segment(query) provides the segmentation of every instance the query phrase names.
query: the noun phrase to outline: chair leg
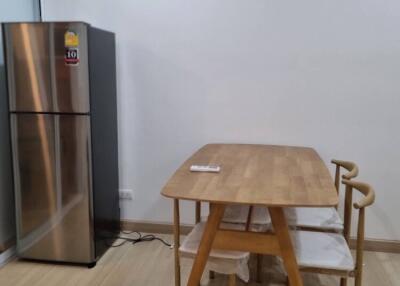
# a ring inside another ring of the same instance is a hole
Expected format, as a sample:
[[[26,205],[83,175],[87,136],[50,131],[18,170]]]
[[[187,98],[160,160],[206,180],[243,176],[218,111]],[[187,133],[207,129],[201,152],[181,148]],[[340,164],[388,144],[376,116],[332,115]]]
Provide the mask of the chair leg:
[[[229,281],[228,285],[231,286],[235,286],[236,284],[236,274],[230,274],[229,277]]]
[[[262,254],[256,254],[256,282],[258,283],[262,283],[262,266],[263,258]]]
[[[209,277],[210,279],[214,279],[215,277],[215,272],[211,270],[210,272],[209,270]]]
[[[342,277],[340,280],[340,286],[347,286],[347,278]]]
[[[355,278],[355,286],[362,286],[362,271],[358,270],[356,273]]]
[[[360,208],[359,211],[358,227],[357,232],[357,237],[356,258],[356,265],[355,282],[355,286],[361,286],[362,284],[363,262],[364,240],[365,216],[365,208]]]

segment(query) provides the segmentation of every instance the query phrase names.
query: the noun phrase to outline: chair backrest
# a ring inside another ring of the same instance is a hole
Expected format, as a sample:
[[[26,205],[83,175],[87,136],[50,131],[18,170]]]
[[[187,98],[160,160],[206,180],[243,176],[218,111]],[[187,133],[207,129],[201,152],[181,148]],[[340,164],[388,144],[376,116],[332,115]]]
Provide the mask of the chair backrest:
[[[343,179],[342,182],[346,187],[346,197],[348,194],[350,201],[346,203],[345,208],[345,215],[351,216],[352,201],[352,193],[353,189],[355,189],[362,193],[364,196],[360,201],[353,204],[354,208],[359,210],[358,224],[357,228],[356,257],[356,269],[361,269],[362,265],[363,257],[364,233],[365,229],[365,208],[373,204],[375,200],[375,193],[372,187],[365,183]],[[348,243],[350,233],[349,224],[348,226],[345,221],[345,231],[344,235]]]
[[[337,192],[339,196],[340,184],[340,169],[343,168],[347,170],[348,171],[347,173],[342,175],[342,179],[345,179],[350,180],[358,176],[359,170],[358,166],[353,162],[333,159],[331,162],[336,165],[335,178],[335,187],[337,191]],[[350,229],[351,225],[351,209],[350,207],[350,211],[346,216],[346,211],[344,214],[344,221],[345,225],[348,224],[349,228],[347,229]],[[346,190],[345,195],[346,193],[345,200],[345,205],[347,205],[349,200],[350,200],[350,206],[351,204],[351,198],[349,198],[347,194],[348,193]],[[344,233],[346,237],[346,229],[344,229]],[[338,206],[336,206],[336,209],[338,209]]]

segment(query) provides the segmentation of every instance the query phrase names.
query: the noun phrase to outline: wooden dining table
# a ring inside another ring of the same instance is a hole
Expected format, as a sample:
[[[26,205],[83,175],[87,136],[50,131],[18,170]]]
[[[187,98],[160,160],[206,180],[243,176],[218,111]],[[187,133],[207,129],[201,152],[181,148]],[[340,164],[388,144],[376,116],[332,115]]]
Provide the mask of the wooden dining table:
[[[198,202],[208,202],[210,206],[210,211],[198,250],[192,268],[187,285],[192,286],[198,286],[211,249],[246,251],[252,253],[281,256],[291,286],[303,285],[299,270],[293,245],[284,213],[284,207],[327,207],[338,206],[338,196],[328,169],[316,151],[312,148],[287,146],[243,144],[207,144],[201,148],[180,166],[166,184],[161,193],[174,201],[175,274],[175,286],[180,285],[179,238],[180,233],[179,200],[188,200]],[[226,205],[243,205],[264,206],[268,208],[271,218],[273,231],[265,233],[222,229],[220,225]],[[219,173],[190,172],[190,165],[218,165],[221,169]]]

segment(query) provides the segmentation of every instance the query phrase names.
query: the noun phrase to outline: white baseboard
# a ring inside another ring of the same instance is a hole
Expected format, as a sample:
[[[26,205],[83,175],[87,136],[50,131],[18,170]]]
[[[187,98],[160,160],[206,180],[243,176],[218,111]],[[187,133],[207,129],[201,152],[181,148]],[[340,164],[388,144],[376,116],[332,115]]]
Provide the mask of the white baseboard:
[[[125,230],[138,231],[150,233],[161,233],[172,234],[173,232],[172,223],[164,223],[145,221],[121,220],[121,227]],[[378,240],[370,239],[366,238],[364,242],[364,250],[371,251],[379,252],[400,253],[400,240],[395,241],[389,240]],[[193,227],[193,225],[181,224],[180,230],[182,235],[185,235],[189,233]],[[356,239],[352,238],[350,244],[352,248],[355,248],[355,240]]]
[[[6,264],[14,258],[16,254],[16,251],[15,247],[12,247],[8,249],[0,254],[0,268]]]

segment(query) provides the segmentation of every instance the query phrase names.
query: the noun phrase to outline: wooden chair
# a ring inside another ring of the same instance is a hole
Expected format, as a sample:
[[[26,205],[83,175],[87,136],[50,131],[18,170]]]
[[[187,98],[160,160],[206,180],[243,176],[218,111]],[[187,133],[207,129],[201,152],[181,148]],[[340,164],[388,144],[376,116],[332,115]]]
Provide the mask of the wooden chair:
[[[346,185],[346,196],[345,213],[344,234],[298,230],[292,232],[292,239],[295,246],[298,265],[302,271],[341,276],[341,286],[347,285],[347,277],[355,277],[355,286],[361,286],[362,282],[363,258],[364,231],[365,227],[365,208],[373,204],[375,197],[374,190],[367,184],[344,179],[342,182]],[[356,258],[354,262],[349,246],[350,225],[352,210],[352,192],[354,188],[365,196],[357,203],[354,203],[353,207],[359,211],[358,220],[356,250]]]
[[[211,250],[210,255],[207,262],[206,269],[219,273],[229,275],[229,286],[233,286],[236,285],[236,274],[243,280],[247,282],[249,278],[248,262],[250,254],[248,252],[220,250]],[[205,226],[205,222],[198,223],[184,240],[179,249],[181,257],[193,260],[197,252]],[[243,230],[240,225],[221,223],[221,228],[228,229]]]
[[[214,272],[216,272],[229,275],[229,286],[236,286],[236,274],[243,280],[248,281],[249,277],[248,262],[250,254],[251,253],[239,251],[211,250],[206,268],[210,270],[210,278],[213,278]],[[204,230],[205,222],[201,221],[201,203],[196,201],[196,224],[192,231],[187,235],[179,248],[180,255],[185,258],[193,259],[197,253],[201,238]],[[244,230],[249,223],[245,224],[233,223],[221,223],[221,228],[227,229]],[[250,218],[250,214],[245,215]]]
[[[286,208],[285,213],[289,226],[295,229],[304,230],[320,231],[337,232],[342,233],[344,230],[344,224],[336,208],[307,208],[297,207],[295,208]],[[338,193],[340,189],[341,167],[349,171],[341,177],[344,179],[348,179],[349,180],[356,177],[359,171],[358,167],[354,162],[337,160],[333,159],[331,162],[336,165],[335,176],[335,186]],[[262,255],[257,255],[257,282],[261,282],[262,262]],[[270,222],[269,213],[266,220]]]
[[[342,232],[344,228],[344,223],[339,214],[336,208],[307,208],[298,207],[294,208],[285,208],[285,214],[289,225],[297,229],[310,230],[325,231]],[[336,165],[335,180],[335,186],[339,195],[340,183],[340,171],[341,167],[349,171],[341,177],[344,179],[350,180],[358,175],[358,168],[356,164],[348,161],[332,160],[331,162]]]
[[[254,231],[259,232],[263,232],[267,231],[271,229],[272,223],[268,210],[269,209],[265,207],[253,206],[235,205],[231,205],[226,207],[225,213],[222,221],[224,222],[245,225],[245,229]],[[262,273],[262,260],[263,256],[260,254],[256,254],[256,281],[261,284],[262,280],[261,275]],[[214,274],[211,272],[209,277],[213,278]]]
[[[254,206],[238,205],[230,205],[226,207],[224,215],[222,221],[226,223],[242,224],[247,226],[245,227],[248,229],[252,228],[255,231],[265,231],[271,228],[272,222],[267,208],[265,207]]]

